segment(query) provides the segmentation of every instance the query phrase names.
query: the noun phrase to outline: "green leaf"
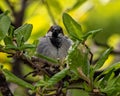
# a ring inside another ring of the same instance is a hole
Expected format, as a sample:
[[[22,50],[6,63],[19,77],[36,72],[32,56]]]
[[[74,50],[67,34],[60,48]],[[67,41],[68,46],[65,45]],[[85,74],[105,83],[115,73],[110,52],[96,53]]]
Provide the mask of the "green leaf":
[[[11,37],[7,36],[4,38],[4,42],[6,46],[9,45],[13,45],[13,41],[12,41]]]
[[[33,44],[37,47],[39,43],[39,40],[34,40],[32,44]]]
[[[84,42],[90,35],[94,35],[93,36],[97,33],[101,31],[102,31],[102,29],[98,29],[96,30],[90,31],[84,34],[82,38],[83,38]]]
[[[14,33],[16,37],[16,39],[18,46],[20,46],[29,39],[30,35],[31,35],[32,29],[33,28],[32,24],[26,24],[24,25],[23,25],[18,28],[14,31]]]
[[[15,83],[23,87],[32,89],[33,91],[35,88],[35,87],[29,83],[24,81],[24,80],[21,79],[16,76],[12,73],[6,69],[4,69],[2,70],[7,80],[11,82]]]
[[[107,74],[106,74],[105,78],[104,76],[105,79],[102,80],[102,83],[100,83],[100,88],[102,85],[101,92],[107,93],[108,96],[114,96],[112,95],[118,96],[120,95],[114,95],[119,93],[120,86],[119,83],[119,77],[120,79],[119,75],[118,77],[114,77],[114,74],[111,73],[113,73],[112,70]],[[110,76],[110,74],[111,74],[111,75]],[[106,77],[107,77],[108,78],[106,78]],[[102,86],[103,85],[105,86]],[[113,93],[114,93],[114,94],[113,95]]]
[[[9,44],[5,46],[5,50],[9,50],[10,49],[15,50],[19,50],[19,47],[12,45]]]
[[[34,42],[32,43],[34,47],[35,48],[29,48],[27,51],[29,57],[30,55],[30,57],[34,55],[36,52],[36,47],[38,46],[39,40],[34,40]]]
[[[85,75],[88,75],[90,67],[88,56],[88,51],[85,47],[84,45],[79,44],[78,40],[77,42],[74,43],[68,52],[68,55],[66,59],[67,59],[67,63],[69,64],[71,70],[72,70],[77,74],[78,73],[77,68],[80,68],[78,67],[82,68],[82,70]]]
[[[66,68],[57,73],[49,79],[46,86],[51,86],[55,84],[64,78],[67,74],[69,70],[69,68]]]
[[[100,58],[95,65],[94,70],[96,70],[103,66],[103,65],[108,58],[109,55],[112,50],[112,48],[110,48],[106,50],[100,57]]]
[[[112,70],[104,76],[100,83],[100,86],[103,88],[105,88],[110,81],[109,79],[110,79],[113,74],[113,70]],[[105,82],[106,82],[106,83],[105,84]]]
[[[31,44],[25,44],[21,46],[20,46],[19,50],[29,49],[37,47],[35,45]]]
[[[35,83],[36,88],[37,87],[41,87],[46,85],[47,83],[47,82],[43,80],[39,80],[39,81]]]
[[[110,71],[112,70],[115,71],[119,69],[120,67],[120,62],[118,62],[116,63],[111,65],[107,68],[106,68],[102,74],[106,74]]]
[[[52,63],[58,64],[58,61],[49,57],[45,56],[41,54],[36,54],[37,57],[44,59]]]
[[[112,71],[113,72],[119,69],[120,67],[120,62],[118,62],[116,63],[111,65],[107,68],[99,75],[97,77],[95,80],[96,83],[102,75],[105,75]]]
[[[66,13],[64,13],[63,16],[63,22],[71,38],[71,39],[76,40],[76,39],[80,41],[82,40],[83,33],[82,32],[81,26],[69,15]]]
[[[5,12],[0,14],[0,19],[4,16],[8,15],[9,11],[8,10],[6,11]]]
[[[14,37],[14,33],[15,27],[11,25],[10,26],[10,27],[8,31],[8,36],[12,38]]]
[[[81,54],[79,54],[79,50],[76,48],[79,46],[79,42],[75,42],[70,49],[69,48],[68,54],[66,58],[67,63],[69,64],[71,70],[73,70],[75,74],[79,73],[77,72],[77,68],[79,67],[79,60],[81,56]]]
[[[116,81],[116,90],[119,90],[120,86],[120,75],[115,78],[117,78]],[[119,93],[120,95],[120,92]]]
[[[4,39],[8,32],[10,25],[11,22],[8,16],[4,15],[0,18],[0,40]]]
[[[42,86],[46,87],[54,85],[61,80],[68,74],[69,68],[66,68],[57,73],[53,76],[47,81],[40,80],[34,85],[38,87]]]

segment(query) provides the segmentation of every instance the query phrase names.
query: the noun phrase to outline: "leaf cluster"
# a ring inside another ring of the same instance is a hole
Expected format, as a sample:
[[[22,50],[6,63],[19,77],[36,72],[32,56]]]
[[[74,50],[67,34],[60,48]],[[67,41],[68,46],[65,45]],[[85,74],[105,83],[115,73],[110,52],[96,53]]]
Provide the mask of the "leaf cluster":
[[[4,45],[0,45],[3,46],[4,49],[2,50],[6,51],[15,50],[19,51],[23,50],[22,51],[29,48],[34,48],[35,46],[36,45],[30,44],[26,44],[26,43],[28,40],[31,34],[33,26],[31,25],[33,24],[25,24],[16,29],[15,28],[15,27],[11,25],[11,21],[9,17],[8,17],[6,12],[1,14],[0,15],[0,41],[2,40],[4,41]]]

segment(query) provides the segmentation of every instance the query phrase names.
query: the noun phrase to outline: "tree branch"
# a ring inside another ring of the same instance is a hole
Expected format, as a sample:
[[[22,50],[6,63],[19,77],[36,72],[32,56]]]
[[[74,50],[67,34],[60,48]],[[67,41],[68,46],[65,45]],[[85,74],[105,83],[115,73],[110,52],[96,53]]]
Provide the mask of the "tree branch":
[[[6,81],[6,79],[3,73],[0,71],[0,92],[1,92],[3,96],[13,96],[12,92],[10,90]]]

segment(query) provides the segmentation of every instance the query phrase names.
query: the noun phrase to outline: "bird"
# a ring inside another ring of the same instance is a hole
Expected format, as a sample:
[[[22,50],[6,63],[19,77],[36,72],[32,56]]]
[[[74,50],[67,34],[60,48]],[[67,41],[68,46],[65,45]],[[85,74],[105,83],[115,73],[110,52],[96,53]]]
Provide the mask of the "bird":
[[[62,28],[58,25],[53,25],[53,27],[52,25],[48,31],[45,36],[40,38],[39,43],[37,47],[37,53],[40,54],[44,55],[45,56],[49,57],[53,59],[58,59],[62,60],[63,59],[67,56],[68,52],[69,49],[72,44],[71,38],[70,40],[67,36],[64,35]]]
[[[53,27],[52,25],[48,31],[45,36],[41,37],[39,40],[38,47],[37,45],[36,52],[39,54],[41,54],[45,56],[49,57],[53,59],[56,59],[60,61],[64,61],[64,60],[68,53],[68,51],[72,44],[72,40],[66,36],[64,34],[62,28],[58,25],[53,25]],[[46,64],[46,61],[40,69],[41,70],[43,67],[44,69],[45,70],[40,72],[44,72],[45,75],[46,74],[50,77],[59,72],[65,67],[63,63],[63,65],[60,64],[62,63],[56,64],[50,64],[47,62]],[[62,65],[64,67],[61,67]],[[40,73],[42,74],[44,74],[42,73]]]

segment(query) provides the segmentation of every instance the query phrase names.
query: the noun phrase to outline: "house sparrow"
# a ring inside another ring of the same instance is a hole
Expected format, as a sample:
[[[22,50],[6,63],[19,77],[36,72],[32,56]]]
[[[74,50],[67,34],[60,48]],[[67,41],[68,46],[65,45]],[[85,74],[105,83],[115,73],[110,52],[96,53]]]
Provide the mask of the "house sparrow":
[[[38,45],[37,50],[38,55],[39,53],[45,56],[47,56],[54,59],[64,59],[66,57],[68,50],[71,45],[71,40],[65,36],[64,35],[63,31],[61,27],[57,25],[53,25],[55,26],[51,26],[51,27],[48,31],[46,35],[47,36],[42,37],[41,39],[40,37],[40,43]]]
[[[48,31],[46,35],[44,37],[40,38],[40,41],[38,45],[36,50],[38,54],[41,54],[48,57],[55,59],[59,59],[60,61],[65,60],[63,59],[67,56],[68,50],[70,47],[72,43],[72,41],[68,38],[65,36],[64,35],[63,31],[61,27],[57,25],[53,25],[55,26],[51,26],[51,27]],[[43,72],[49,76],[51,77],[52,76],[57,73],[61,70],[59,65],[58,67],[56,63],[55,65],[53,64],[49,65],[49,63],[45,63],[41,68],[41,69],[44,68],[44,71],[40,71]]]

